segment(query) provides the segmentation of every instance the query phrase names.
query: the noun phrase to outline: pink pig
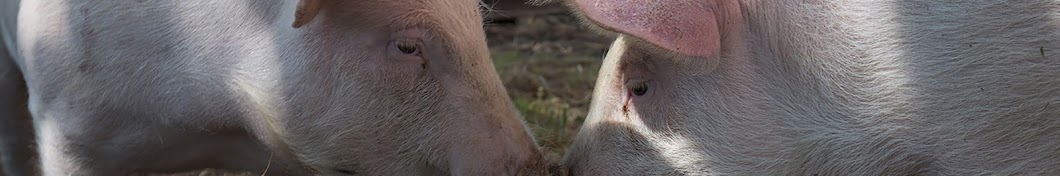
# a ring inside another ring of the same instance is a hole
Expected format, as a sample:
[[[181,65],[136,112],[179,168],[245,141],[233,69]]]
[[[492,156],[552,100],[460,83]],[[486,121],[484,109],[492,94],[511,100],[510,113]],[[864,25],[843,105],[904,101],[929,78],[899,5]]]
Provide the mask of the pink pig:
[[[724,0],[653,1],[625,0],[576,0],[568,2],[590,25],[617,36],[602,65],[589,114],[564,162],[574,175],[1060,175],[1060,44],[1060,1],[967,1],[897,0],[837,1],[815,0],[792,1]]]
[[[121,175],[175,172],[211,168],[276,175],[543,175],[547,165],[518,113],[512,105],[490,60],[477,0],[263,0],[90,1],[52,0],[29,1],[3,0],[0,5],[0,35],[4,45],[0,57],[0,106],[0,156],[4,156],[4,171],[11,175],[32,175],[38,165],[43,175]],[[29,146],[25,131],[35,131],[39,161],[29,161],[23,151]]]

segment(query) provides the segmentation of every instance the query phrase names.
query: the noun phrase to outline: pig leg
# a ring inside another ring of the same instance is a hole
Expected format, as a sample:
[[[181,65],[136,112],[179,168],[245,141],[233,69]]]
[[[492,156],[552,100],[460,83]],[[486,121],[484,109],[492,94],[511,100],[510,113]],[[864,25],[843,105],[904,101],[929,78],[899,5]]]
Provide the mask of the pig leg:
[[[83,143],[86,141],[78,139],[86,135],[93,135],[93,130],[77,131],[82,129],[73,128],[73,126],[80,126],[86,124],[77,124],[66,122],[63,120],[74,119],[58,111],[38,111],[34,108],[33,113],[35,118],[38,147],[40,154],[40,164],[42,175],[105,175],[97,171],[93,171],[96,166],[100,165],[107,160],[114,160],[117,158],[109,158],[94,164],[95,166],[88,165],[89,161],[92,157],[91,151],[97,144]],[[33,104],[34,107],[41,107],[37,104]],[[77,114],[75,113],[65,113],[68,114]]]
[[[170,136],[157,132],[158,126],[143,123],[121,116],[99,115],[107,113],[90,110],[76,103],[64,102],[69,100],[58,99],[51,103],[43,103],[33,98],[40,97],[31,93],[30,107],[36,127],[38,149],[40,153],[41,171],[44,175],[129,175],[142,169],[142,165],[168,161],[167,157],[159,157],[159,153],[164,153],[163,144],[171,144],[181,140],[174,140]],[[177,143],[173,146],[183,147]],[[145,136],[155,136],[149,138]]]
[[[33,159],[36,153],[33,149],[33,129],[32,122],[26,107],[27,96],[26,89],[22,76],[7,50],[0,47],[0,98],[0,132],[0,168],[3,168],[0,175],[18,176],[29,175],[35,175],[33,169],[37,162]]]
[[[157,133],[158,126],[143,122],[138,119],[126,117],[102,110],[107,108],[94,107],[84,101],[77,101],[76,97],[81,95],[68,95],[47,100],[41,100],[48,95],[40,95],[40,91],[34,91],[29,94],[28,109],[32,113],[40,162],[40,170],[43,175],[129,175],[138,168],[140,164],[165,159],[160,157],[149,158],[136,156],[152,156],[161,152],[156,148],[160,145],[145,146],[148,142],[161,143],[157,139],[166,137]],[[161,136],[150,138],[155,140],[146,140],[144,136]]]
[[[237,129],[221,129],[213,128],[204,132],[198,129],[206,125],[185,121],[169,123],[190,124],[190,126],[177,126],[158,123],[152,118],[141,116],[132,116],[113,111],[100,111],[83,104],[59,98],[50,103],[44,103],[31,99],[31,108],[35,119],[41,162],[41,169],[44,175],[122,175],[152,173],[170,173],[191,171],[204,168],[212,168],[226,170],[283,175],[301,175],[306,174],[280,155],[273,155],[248,132]]]

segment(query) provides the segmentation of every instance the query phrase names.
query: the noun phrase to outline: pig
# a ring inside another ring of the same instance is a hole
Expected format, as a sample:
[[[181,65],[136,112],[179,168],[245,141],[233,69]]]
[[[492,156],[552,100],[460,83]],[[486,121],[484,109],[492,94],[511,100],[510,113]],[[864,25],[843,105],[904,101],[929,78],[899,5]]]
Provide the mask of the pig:
[[[478,0],[366,0],[106,1],[52,0],[29,1],[5,0],[4,7],[19,7],[17,12],[3,11],[6,55],[2,70],[22,76],[2,79],[0,90],[25,90],[25,104],[26,116],[4,111],[4,119],[31,119],[41,175],[118,175],[180,172],[205,168],[273,175],[542,175],[548,167],[525,124],[512,105],[488,56]],[[5,170],[10,170],[19,163],[5,163]]]
[[[982,1],[884,0],[847,1],[813,0],[785,1],[731,0],[649,1],[621,0],[576,0],[565,1],[588,26],[616,38],[603,60],[588,116],[562,162],[573,175],[1060,175],[1060,56],[1060,0]]]

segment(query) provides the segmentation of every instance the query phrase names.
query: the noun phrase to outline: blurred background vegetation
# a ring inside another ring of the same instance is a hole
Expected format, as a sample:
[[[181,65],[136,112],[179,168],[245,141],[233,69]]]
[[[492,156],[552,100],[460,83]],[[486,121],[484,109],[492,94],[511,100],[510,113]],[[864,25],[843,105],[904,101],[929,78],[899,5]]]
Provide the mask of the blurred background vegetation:
[[[523,0],[486,0],[485,4],[493,9],[485,12],[487,38],[494,63],[515,105],[521,112],[542,148],[547,159],[554,163],[560,160],[587,114],[593,87],[604,54],[611,40],[588,30],[574,17],[567,12],[565,8],[558,5],[542,6],[531,6],[523,4]]]

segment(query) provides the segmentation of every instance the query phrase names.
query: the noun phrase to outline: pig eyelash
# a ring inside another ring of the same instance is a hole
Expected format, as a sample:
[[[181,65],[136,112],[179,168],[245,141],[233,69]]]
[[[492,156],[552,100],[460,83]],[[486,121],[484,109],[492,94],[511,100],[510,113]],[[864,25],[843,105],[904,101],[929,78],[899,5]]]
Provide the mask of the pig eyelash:
[[[415,59],[422,61],[421,66],[423,68],[427,68],[427,61],[423,55],[425,49],[422,40],[415,38],[399,38],[392,41],[388,47],[394,47],[387,49],[391,51],[395,50],[400,53],[406,55],[403,58],[413,59],[406,56],[415,56]]]
[[[646,94],[649,89],[649,86],[648,81],[631,81],[627,84],[629,84],[629,90],[628,90],[630,95],[638,96],[642,96]]]
[[[420,46],[417,42],[410,40],[399,40],[395,43],[398,50],[403,53],[406,54],[419,56],[422,50]]]

